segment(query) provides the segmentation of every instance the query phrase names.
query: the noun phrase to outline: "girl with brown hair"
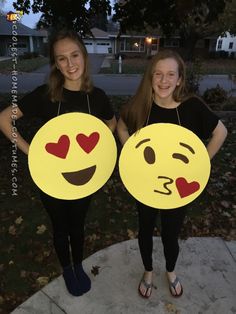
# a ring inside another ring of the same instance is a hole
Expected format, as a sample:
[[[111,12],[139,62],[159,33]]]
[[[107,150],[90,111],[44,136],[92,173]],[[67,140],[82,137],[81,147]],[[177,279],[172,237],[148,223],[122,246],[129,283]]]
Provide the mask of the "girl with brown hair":
[[[182,59],[176,52],[169,50],[163,50],[154,56],[149,63],[136,93],[122,111],[117,127],[119,138],[123,146],[131,135],[147,125],[155,123],[171,123],[180,125],[192,131],[201,139],[209,139],[207,149],[210,159],[215,155],[222,145],[227,135],[227,131],[224,125],[214,113],[199,98],[187,95],[185,91],[185,65]],[[170,293],[175,297],[181,296],[183,292],[183,288],[178,277],[174,272],[179,252],[178,238],[185,216],[186,210],[186,206],[175,209],[160,210],[161,230],[161,237],[164,249],[164,254],[166,262],[166,273],[169,285]],[[137,201],[137,205],[139,220],[139,228],[138,241],[141,255],[144,267],[144,273],[139,285],[138,290],[141,296],[146,298],[150,297],[152,291],[153,271],[152,258],[153,242],[153,231],[158,210],[145,205]]]
[[[61,114],[71,112],[82,112],[91,114],[104,121],[113,132],[116,126],[116,119],[108,98],[103,90],[93,86],[89,76],[88,59],[88,55],[85,47],[81,39],[75,31],[71,30],[61,30],[54,34],[51,39],[50,44],[50,58],[51,70],[48,84],[40,86],[19,100],[16,117],[19,119],[24,115],[30,118],[35,117],[41,118],[43,124],[55,117]],[[63,277],[68,290],[73,296],[78,296],[90,290],[91,282],[88,276],[84,271],[82,266],[84,239],[84,224],[92,195],[80,199],[70,200],[63,200],[52,197],[40,191],[41,200],[52,222],[54,246],[60,263],[63,269]],[[0,130],[11,140],[12,120],[12,107],[10,106],[0,113]],[[18,133],[17,140],[17,145],[24,153],[28,155],[29,149],[29,145],[23,137]]]

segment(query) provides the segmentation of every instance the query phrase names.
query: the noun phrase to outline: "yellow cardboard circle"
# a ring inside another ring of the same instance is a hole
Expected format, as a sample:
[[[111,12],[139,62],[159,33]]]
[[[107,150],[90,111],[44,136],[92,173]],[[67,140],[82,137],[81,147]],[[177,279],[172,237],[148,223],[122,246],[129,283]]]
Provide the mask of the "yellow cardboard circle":
[[[85,197],[95,192],[105,184],[111,175],[115,166],[117,155],[117,149],[115,140],[111,131],[101,120],[91,115],[83,113],[67,113],[54,118],[49,121],[41,127],[35,135],[30,145],[28,159],[29,168],[32,178],[36,184],[42,191],[51,196],[60,199],[71,200]]]
[[[205,146],[199,138],[191,131],[181,126],[168,123],[157,123],[146,126],[131,136],[123,146],[119,160],[119,171],[123,183],[131,195],[142,203],[151,207],[161,209],[171,209],[183,206],[193,201],[204,189],[209,179],[211,166],[209,156]]]

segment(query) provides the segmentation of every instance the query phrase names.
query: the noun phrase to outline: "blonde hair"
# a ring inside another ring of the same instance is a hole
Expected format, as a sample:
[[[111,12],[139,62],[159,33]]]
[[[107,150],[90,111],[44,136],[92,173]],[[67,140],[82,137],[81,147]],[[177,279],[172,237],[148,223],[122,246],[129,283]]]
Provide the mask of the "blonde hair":
[[[82,76],[82,82],[80,90],[85,92],[89,92],[93,89],[93,85],[89,75],[89,69],[88,54],[85,46],[82,40],[79,36],[76,31],[64,29],[57,32],[51,37],[49,49],[49,54],[51,69],[49,77],[48,90],[49,96],[50,94],[50,99],[54,102],[58,101],[62,101],[63,86],[65,79],[59,69],[57,69],[56,64],[54,49],[55,44],[60,40],[68,38],[74,41],[78,46],[83,56],[84,62],[84,72]]]
[[[126,124],[131,134],[135,132],[144,126],[145,126],[148,116],[150,112],[153,101],[153,95],[152,80],[154,72],[155,67],[158,61],[169,58],[173,59],[177,62],[178,66],[178,70],[179,78],[181,78],[180,83],[175,89],[173,95],[173,99],[177,102],[182,101],[186,95],[185,81],[186,79],[185,69],[185,65],[183,60],[177,52],[170,50],[162,50],[155,55],[154,55],[148,64],[144,74],[138,88],[136,93],[125,106],[121,114],[122,119]]]

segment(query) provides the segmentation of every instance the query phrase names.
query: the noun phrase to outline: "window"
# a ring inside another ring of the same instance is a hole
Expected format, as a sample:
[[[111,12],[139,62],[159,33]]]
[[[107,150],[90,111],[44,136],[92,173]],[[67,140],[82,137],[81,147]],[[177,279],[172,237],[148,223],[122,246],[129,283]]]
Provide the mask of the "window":
[[[109,46],[111,44],[103,42],[101,43],[96,43],[96,45],[105,46]]]
[[[144,38],[125,38],[121,40],[121,44],[120,45],[121,51],[138,52],[143,52],[144,50]]]
[[[152,49],[151,47],[152,51],[157,51],[158,49],[158,40],[156,38],[152,38]]]
[[[85,42],[85,44],[84,42],[85,46],[92,45],[92,43],[90,42]]]
[[[220,50],[222,47],[222,42],[223,42],[221,38],[220,40],[218,40],[217,50],[218,48]]]
[[[229,49],[233,49],[233,42],[230,42],[229,45]]]

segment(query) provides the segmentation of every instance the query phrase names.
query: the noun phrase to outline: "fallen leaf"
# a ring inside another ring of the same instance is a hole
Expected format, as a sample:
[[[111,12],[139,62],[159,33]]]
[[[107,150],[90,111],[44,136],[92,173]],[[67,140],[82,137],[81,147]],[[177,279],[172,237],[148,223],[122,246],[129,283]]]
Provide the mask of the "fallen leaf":
[[[20,225],[21,224],[23,220],[22,216],[18,217],[15,221],[15,224]]]
[[[129,239],[135,239],[135,235],[133,231],[131,229],[127,229],[127,232]]]
[[[47,251],[43,251],[44,258],[45,257],[49,257],[51,253],[51,251],[49,250],[45,250]]]
[[[229,208],[230,207],[230,203],[227,201],[223,200],[222,202],[221,200],[221,205],[225,208]]]
[[[100,266],[92,266],[91,273],[95,276],[99,274],[99,270]]]
[[[94,233],[91,235],[89,235],[86,237],[87,241],[92,242],[96,241],[97,237],[98,238],[96,234]]]
[[[16,229],[14,225],[12,225],[9,227],[9,231],[8,229],[9,234],[14,235],[16,235]]]
[[[38,277],[36,281],[40,286],[46,286],[44,285],[48,284],[49,280],[49,277],[45,277],[41,276],[43,277]]]
[[[179,312],[176,308],[174,304],[170,303],[166,303],[168,304],[165,304],[165,309],[166,307],[167,312],[171,313],[178,314]]]
[[[28,273],[24,270],[21,270],[20,275],[21,278],[26,278],[27,274]]]
[[[222,216],[230,218],[231,216],[231,214],[229,213],[224,211],[222,214]]]
[[[37,226],[37,229],[36,233],[40,235],[44,233],[47,229],[45,225],[39,225],[41,226]]]

